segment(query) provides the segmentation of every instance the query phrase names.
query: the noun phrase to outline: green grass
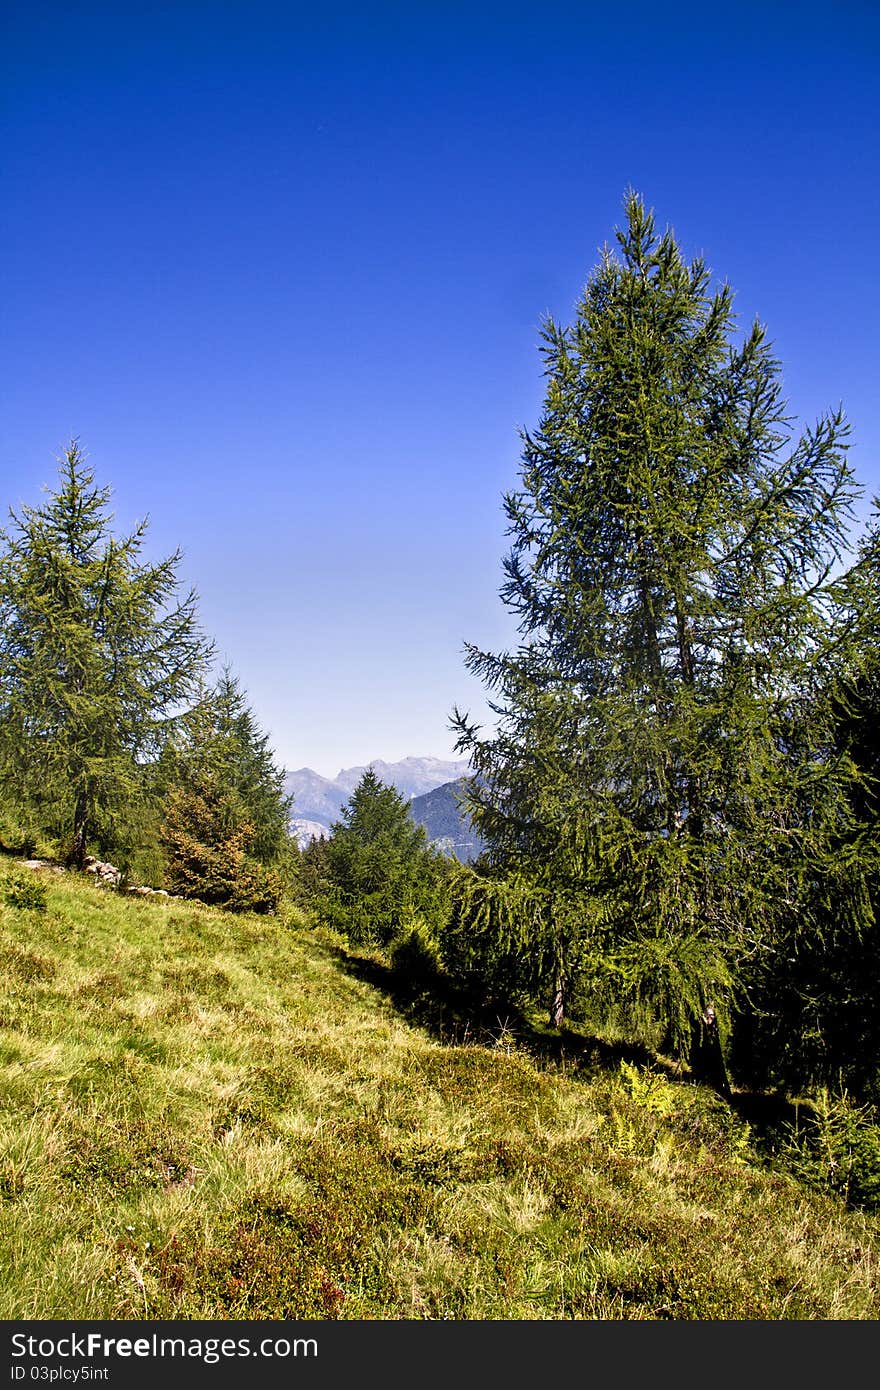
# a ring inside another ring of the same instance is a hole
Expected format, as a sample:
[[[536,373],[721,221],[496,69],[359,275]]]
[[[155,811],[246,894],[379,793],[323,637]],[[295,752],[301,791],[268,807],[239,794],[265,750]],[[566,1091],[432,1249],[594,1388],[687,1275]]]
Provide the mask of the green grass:
[[[397,1013],[388,998],[349,967],[337,940],[298,921],[240,916],[161,899],[131,901],[70,877],[47,875],[47,909],[0,905],[0,960],[3,976],[0,1058],[0,1319],[36,1318],[873,1319],[880,1315],[880,1221],[759,1165],[747,1126],[708,1091],[624,1064],[565,1067],[527,1055],[500,1027],[494,1045],[444,1045]]]

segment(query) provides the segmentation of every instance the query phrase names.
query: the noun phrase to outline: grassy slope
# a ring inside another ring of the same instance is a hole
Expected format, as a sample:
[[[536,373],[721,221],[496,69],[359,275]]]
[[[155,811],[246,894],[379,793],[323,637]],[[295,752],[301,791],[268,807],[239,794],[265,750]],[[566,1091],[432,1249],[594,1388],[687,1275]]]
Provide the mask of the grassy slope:
[[[0,965],[3,971],[0,1142],[0,1318],[876,1318],[880,1312],[877,1265],[880,1223],[749,1163],[746,1131],[712,1096],[693,1087],[610,1069],[566,1075],[505,1047],[443,1046],[402,1020],[374,988],[351,975],[332,940],[273,919],[240,918],[167,900],[128,901],[84,883],[54,877],[47,914],[0,907]]]

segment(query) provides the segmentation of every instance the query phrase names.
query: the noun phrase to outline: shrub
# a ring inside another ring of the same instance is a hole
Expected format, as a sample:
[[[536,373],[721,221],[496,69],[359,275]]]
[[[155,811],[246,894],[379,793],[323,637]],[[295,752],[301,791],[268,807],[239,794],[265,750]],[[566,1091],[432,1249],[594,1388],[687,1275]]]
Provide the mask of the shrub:
[[[880,1133],[875,1114],[870,1107],[853,1104],[845,1090],[836,1096],[823,1087],[814,1099],[800,1108],[807,1111],[805,1120],[800,1114],[797,1123],[786,1125],[778,1157],[785,1168],[811,1187],[832,1191],[841,1195],[849,1205],[880,1212]]]
[[[279,874],[254,860],[245,857],[239,865],[230,889],[230,895],[223,905],[232,911],[263,913],[275,913],[282,894],[283,885]]]
[[[0,806],[0,851],[11,854],[16,854],[28,858],[33,857],[36,852],[38,838],[34,828],[23,824],[19,817],[8,808]]]
[[[254,830],[246,821],[230,831],[223,827],[224,798],[203,787],[202,793],[177,788],[169,795],[166,805],[166,818],[161,830],[162,841],[168,857],[167,884],[173,893],[236,911],[275,912],[283,887],[280,876],[248,855]]]
[[[14,908],[44,912],[47,906],[48,896],[46,884],[32,872],[27,870],[17,870],[9,874],[3,884],[2,893],[4,904]]]
[[[402,983],[419,988],[426,988],[436,980],[441,968],[437,944],[423,919],[415,917],[411,919],[391,943],[390,956],[392,967]]]

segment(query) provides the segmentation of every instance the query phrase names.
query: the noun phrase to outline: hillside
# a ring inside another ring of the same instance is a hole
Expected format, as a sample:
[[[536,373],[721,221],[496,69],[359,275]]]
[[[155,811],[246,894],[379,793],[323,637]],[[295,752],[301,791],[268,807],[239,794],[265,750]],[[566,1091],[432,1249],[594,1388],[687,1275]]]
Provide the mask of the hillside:
[[[42,912],[5,903],[0,865],[0,949],[4,973],[0,1162],[3,1219],[0,1318],[404,1318],[865,1319],[880,1316],[880,1222],[759,1165],[747,1124],[712,1095],[657,1070],[644,1073],[614,1053],[569,1036],[564,1055],[542,1061],[499,1018],[480,1044],[462,1028],[462,1045],[446,1044],[398,1011],[388,970],[296,920],[242,917],[166,899],[129,900],[70,876],[48,875],[49,909]]]
[[[412,799],[410,806],[410,812],[414,821],[425,828],[429,841],[445,853],[454,856],[462,862],[471,862],[481,853],[482,842],[462,810],[461,797],[466,779],[458,778]]]
[[[300,821],[314,822],[327,827],[337,818],[348,794],[334,782],[305,767],[286,774],[284,786],[286,794],[293,796],[293,823]]]

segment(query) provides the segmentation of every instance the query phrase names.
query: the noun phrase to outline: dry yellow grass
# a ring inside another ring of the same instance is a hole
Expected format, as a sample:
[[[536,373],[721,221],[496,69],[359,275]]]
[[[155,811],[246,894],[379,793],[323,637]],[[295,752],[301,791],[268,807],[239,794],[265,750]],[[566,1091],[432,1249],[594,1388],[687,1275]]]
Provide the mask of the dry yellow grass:
[[[0,1318],[88,1318],[876,1318],[880,1312],[878,1221],[759,1166],[745,1126],[697,1088],[613,1069],[564,1076],[502,1040],[494,1047],[444,1045],[402,1019],[378,990],[351,974],[334,940],[293,919],[240,917],[166,900],[129,901],[75,879],[52,879],[47,912],[0,908],[0,957],[3,963],[0,1177],[3,1267]]]

